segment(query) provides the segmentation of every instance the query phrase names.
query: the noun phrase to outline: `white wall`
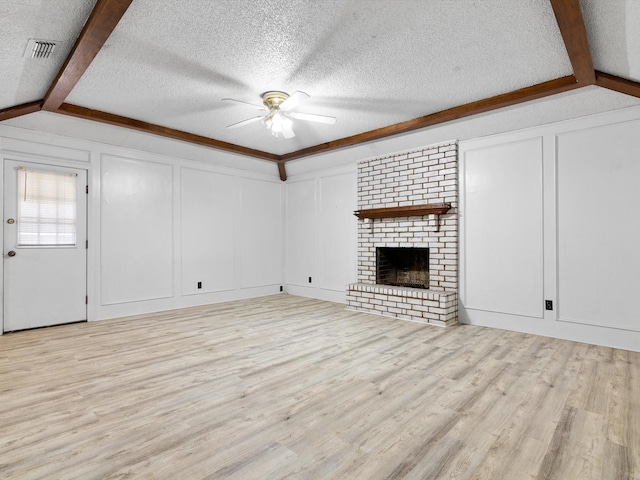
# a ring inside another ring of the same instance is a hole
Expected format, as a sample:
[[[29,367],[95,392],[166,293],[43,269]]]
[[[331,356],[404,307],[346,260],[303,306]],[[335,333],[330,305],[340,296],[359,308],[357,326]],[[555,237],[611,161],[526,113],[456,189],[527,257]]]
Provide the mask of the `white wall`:
[[[630,120],[613,125],[597,126],[559,134],[557,138],[557,163],[558,317],[563,321],[603,326],[640,333],[640,316],[634,300],[640,291],[640,218],[638,211],[640,198],[640,120]]]
[[[173,167],[167,164],[103,154],[101,160],[100,176],[101,196],[99,215],[100,219],[100,305],[105,306],[170,298],[174,296],[173,283],[174,222],[173,215]]]
[[[123,148],[4,126],[0,127],[0,154],[1,158],[87,168],[89,181],[88,319],[95,320],[279,293],[284,277],[283,265],[284,185],[277,176],[277,168],[271,164],[271,175],[214,165],[210,153],[200,161]],[[243,158],[238,161],[246,168],[253,160],[259,172],[265,162]],[[181,147],[177,141],[172,150],[179,151]]]
[[[344,303],[346,299],[346,288],[349,283],[356,282],[357,218],[352,214],[356,207],[356,166],[322,170],[309,174],[288,177],[286,184],[285,251],[286,272],[285,279],[285,288],[288,293]]]
[[[280,184],[274,165],[239,157],[240,170],[228,167],[235,161],[233,155],[223,153],[218,164],[215,151],[186,146],[176,142],[129,132],[125,144],[151,145],[145,152],[27,130],[29,122],[22,128],[0,125],[0,152],[5,157],[86,166],[92,183],[89,208],[89,312],[91,320],[274,293],[283,282],[290,293],[344,302],[345,285],[355,280],[356,238],[356,162],[456,138],[460,139],[461,220],[461,317],[470,323],[640,350],[640,333],[634,310],[634,293],[639,290],[638,275],[640,232],[634,209],[640,200],[636,185],[640,108],[635,107],[489,137],[477,137],[504,130],[514,118],[535,117],[536,108],[550,104],[559,112],[566,101],[577,95],[587,106],[595,96],[614,109],[609,92],[584,89],[577,93],[516,107],[376,142],[287,163],[288,181]],[[104,202],[120,188],[106,181],[106,197],[101,194],[103,176],[109,171],[121,173],[128,168],[131,174],[150,174],[156,181],[141,199],[128,198],[130,207],[145,205],[153,210],[150,231],[128,218],[101,217]],[[160,273],[147,285],[117,285],[122,276],[101,267],[104,260],[120,256],[131,262],[141,262]],[[157,255],[148,258],[133,238],[110,238],[109,230],[123,223],[152,243]],[[228,248],[233,243],[233,253],[222,259],[208,252],[207,246],[218,244]],[[104,127],[82,122],[83,134],[98,137]],[[224,196],[202,187],[208,180],[232,197],[222,204]],[[59,121],[52,114],[33,117],[52,128]],[[105,129],[109,142],[117,143],[121,129]],[[202,200],[209,208],[196,213],[190,206]],[[553,311],[542,310],[545,298],[554,301]],[[171,189],[171,203],[160,194],[169,184]],[[202,265],[194,261],[197,250],[207,259]],[[203,294],[192,286],[196,281],[203,281]],[[187,231],[201,233],[203,239],[193,238]],[[211,223],[207,210],[219,221]]]
[[[580,119],[517,132],[460,143],[460,250],[461,272],[460,284],[461,318],[470,323],[624,348],[640,351],[640,324],[635,298],[640,289],[640,224],[637,220],[637,209],[640,204],[640,136],[640,111],[628,110]],[[545,310],[545,300],[553,300],[553,311]]]
[[[460,142],[460,320],[470,323],[640,351],[640,326],[634,302],[635,293],[640,291],[640,248],[640,222],[635,221],[635,210],[640,203],[640,161],[640,109],[635,107],[517,131]],[[321,241],[317,231],[318,210],[321,203],[317,195],[320,179],[342,162],[352,165],[367,158],[398,153],[400,139],[394,137],[389,143],[375,143],[375,154],[368,155],[366,147],[286,164],[291,179],[287,182],[287,257],[286,278],[288,290],[292,293],[326,299],[330,291],[305,283],[332,255],[321,252],[321,247],[332,248],[333,244]],[[343,198],[341,210],[345,222],[351,211],[349,192],[334,192],[335,198]],[[451,140],[455,124],[442,129],[448,136],[432,140]],[[545,310],[545,300],[553,301],[553,311]],[[344,254],[356,256],[356,251],[345,247]],[[342,301],[336,290],[329,298]],[[344,174],[346,178],[356,179],[355,172]],[[318,167],[327,165],[332,168],[318,171]]]
[[[464,230],[467,239],[478,239],[466,241],[462,249],[465,260],[463,290],[461,294],[466,301],[467,308],[508,313],[539,318],[543,316],[542,291],[543,264],[542,251],[543,218],[542,173],[543,165],[541,137],[533,138],[476,148],[462,147],[461,188],[465,191],[464,207],[459,210],[465,226]]]

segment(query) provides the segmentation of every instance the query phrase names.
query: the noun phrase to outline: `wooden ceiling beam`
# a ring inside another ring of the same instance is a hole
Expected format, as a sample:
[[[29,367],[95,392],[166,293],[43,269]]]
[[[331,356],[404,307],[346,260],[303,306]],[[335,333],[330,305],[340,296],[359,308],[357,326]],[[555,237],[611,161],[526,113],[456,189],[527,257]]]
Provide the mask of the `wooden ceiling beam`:
[[[279,175],[280,178],[283,182],[287,180],[287,176],[285,167],[285,163],[283,160],[279,160],[277,163]]]
[[[522,103],[571,90],[580,87],[574,76],[567,76],[510,92],[445,110],[404,122],[318,145],[280,156],[283,161],[288,161],[312,155],[384,138],[428,127],[497,109]]]
[[[43,100],[0,110],[0,121],[38,111],[42,109],[76,117],[132,129],[251,157],[276,162],[281,181],[287,179],[284,162],[412,131],[567,91],[582,86],[594,84],[640,98],[640,84],[632,81],[594,71],[579,0],[550,0],[575,74],[493,97],[463,105],[407,121],[307,148],[283,155],[277,155],[113,114],[65,103],[66,98],[78,82],[126,12],[133,0],[98,0],[71,52]]]
[[[550,0],[573,70],[577,83],[582,86],[591,85],[596,82],[596,77],[588,42],[586,31],[579,0]]]
[[[35,112],[40,111],[42,107],[43,100],[40,100],[10,107],[4,109],[0,109],[0,121],[6,120]]]
[[[43,110],[55,111],[60,107],[87,69],[108,38],[111,34],[133,0],[98,0],[82,30],[71,52],[45,96]]]
[[[602,72],[596,71],[596,85],[621,93],[640,98],[640,83],[634,81],[608,74]]]
[[[303,149],[282,155],[273,154],[146,122],[66,103],[62,104],[56,112],[75,117],[95,121],[174,139],[277,163],[279,176],[283,182],[287,179],[285,164],[288,161],[343,148],[424,128],[505,107],[522,103],[581,87],[573,76],[568,76],[449,109],[415,119]],[[598,72],[601,86],[640,97],[640,84]],[[0,120],[38,111],[42,102],[33,102],[0,111]]]
[[[412,131],[559,93],[597,82],[592,62],[579,0],[550,0],[575,74],[493,97],[360,134],[340,139],[282,155],[277,155],[117,115],[69,104],[64,102],[122,18],[133,0],[98,0],[71,52],[43,100],[0,110],[0,121],[44,109],[50,111],[136,130],[256,158],[276,162],[281,180],[286,181],[285,161],[292,160]],[[598,85],[624,93],[637,91],[637,83],[599,73]],[[635,92],[629,95],[640,96]]]
[[[256,150],[190,133],[113,114],[70,104],[63,103],[56,112],[75,117],[99,122],[140,131],[195,144],[213,148],[233,153],[260,159],[277,162],[281,158],[277,155],[257,150]]]

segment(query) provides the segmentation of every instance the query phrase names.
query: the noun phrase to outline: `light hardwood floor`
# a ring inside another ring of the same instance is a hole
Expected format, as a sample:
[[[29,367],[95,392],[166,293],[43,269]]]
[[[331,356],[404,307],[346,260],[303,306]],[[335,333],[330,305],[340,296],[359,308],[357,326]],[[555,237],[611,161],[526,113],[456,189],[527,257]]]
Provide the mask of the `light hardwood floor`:
[[[640,478],[640,353],[473,326],[461,326],[445,329],[347,311],[341,305],[283,295],[156,314],[15,333],[0,337],[0,478],[93,479],[117,478],[198,479],[508,479],[611,480]]]

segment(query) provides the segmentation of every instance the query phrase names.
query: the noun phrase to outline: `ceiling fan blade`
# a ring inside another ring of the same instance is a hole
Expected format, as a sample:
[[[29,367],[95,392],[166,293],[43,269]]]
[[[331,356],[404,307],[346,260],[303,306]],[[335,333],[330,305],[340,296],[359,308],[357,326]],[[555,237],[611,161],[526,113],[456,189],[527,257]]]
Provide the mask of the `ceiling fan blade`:
[[[225,101],[239,103],[251,106],[257,109],[263,111],[268,109],[263,105],[259,105],[239,100],[228,98],[223,98],[222,101]]]
[[[300,104],[305,101],[311,97],[306,93],[299,91],[297,91],[292,94],[279,106],[280,110],[285,111],[289,111],[293,109]]]
[[[225,128],[230,129],[241,127],[261,120],[265,117],[263,116],[257,116],[229,125]]]
[[[337,121],[335,117],[320,115],[304,113],[296,112],[292,112],[288,114],[292,118],[296,119],[315,122],[320,123],[332,125]]]
[[[282,134],[285,139],[287,139],[295,137],[295,134],[291,126],[290,122],[283,122],[282,127]]]

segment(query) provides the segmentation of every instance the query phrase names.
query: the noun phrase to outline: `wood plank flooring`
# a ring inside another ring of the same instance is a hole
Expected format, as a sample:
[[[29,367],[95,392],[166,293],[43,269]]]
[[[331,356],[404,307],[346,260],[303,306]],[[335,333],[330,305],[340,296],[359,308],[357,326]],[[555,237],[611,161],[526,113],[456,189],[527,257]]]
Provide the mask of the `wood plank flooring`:
[[[640,479],[640,353],[473,326],[444,329],[348,311],[342,305],[286,295],[268,297],[115,320],[69,325],[0,336],[0,478],[7,479],[442,479],[600,479],[605,480]]]

